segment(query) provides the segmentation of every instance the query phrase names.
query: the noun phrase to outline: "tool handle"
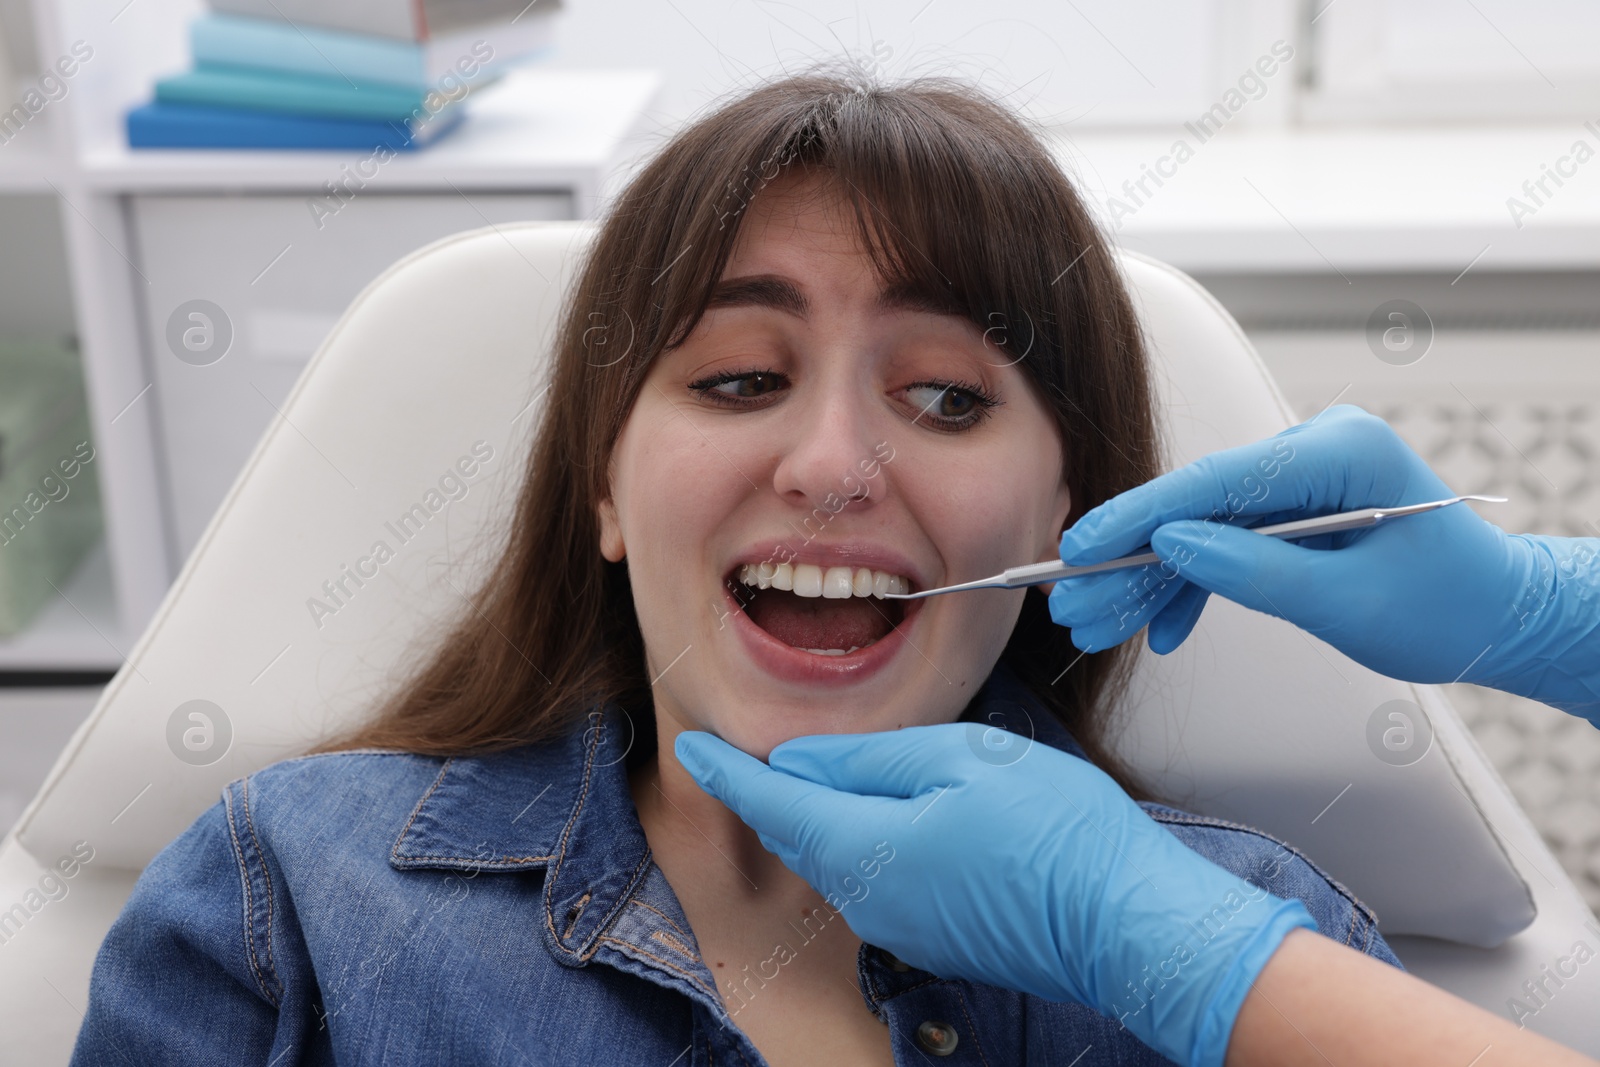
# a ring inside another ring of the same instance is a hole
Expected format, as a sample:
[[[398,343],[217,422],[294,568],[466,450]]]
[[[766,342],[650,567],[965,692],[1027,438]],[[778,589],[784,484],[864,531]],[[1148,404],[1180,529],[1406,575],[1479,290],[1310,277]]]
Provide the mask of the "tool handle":
[[[1148,551],[1095,564],[1077,566],[1065,564],[1058,560],[1009,568],[1003,572],[1004,587],[1015,588],[1097,573],[1141,566],[1161,562],[1158,554]],[[1368,508],[1336,515],[1315,517],[1259,527],[1245,527],[1255,533],[1284,539],[1293,539],[1371,526],[1380,520],[1382,509]]]
[[[1368,508],[1336,515],[1310,518],[1254,528],[1254,532],[1283,539],[1292,539],[1371,526],[1380,521],[1384,509]]]
[[[1004,586],[1010,588],[1033,585],[1065,578],[1134,567],[1160,562],[1160,557],[1151,550],[1143,553],[1090,565],[1075,566],[1065,564],[1058,560],[1009,568],[1003,572]]]

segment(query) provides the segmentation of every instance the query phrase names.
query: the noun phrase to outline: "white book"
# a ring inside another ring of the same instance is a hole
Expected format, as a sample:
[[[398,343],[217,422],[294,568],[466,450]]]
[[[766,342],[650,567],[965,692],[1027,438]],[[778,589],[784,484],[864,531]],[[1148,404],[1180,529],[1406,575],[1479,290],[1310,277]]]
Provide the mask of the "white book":
[[[506,26],[548,16],[561,8],[560,0],[362,0],[209,0],[209,7],[216,12],[421,43],[482,28]]]

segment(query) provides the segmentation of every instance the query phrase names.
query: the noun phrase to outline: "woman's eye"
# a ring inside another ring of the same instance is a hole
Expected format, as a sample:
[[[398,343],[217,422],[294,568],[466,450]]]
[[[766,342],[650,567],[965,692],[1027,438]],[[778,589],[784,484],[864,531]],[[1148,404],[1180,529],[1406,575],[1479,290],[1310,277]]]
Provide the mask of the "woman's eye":
[[[776,390],[780,384],[776,375],[768,373],[755,373],[720,383],[715,389],[725,395],[746,398],[754,398]]]
[[[944,429],[963,429],[980,422],[998,402],[978,388],[961,386],[947,382],[916,383],[905,390],[906,402],[918,411],[913,421],[925,422]]]
[[[926,385],[912,387],[908,392],[908,399],[917,406],[920,411],[929,412],[945,417],[959,418],[967,414],[976,407],[977,403],[973,396],[953,387]]]
[[[715,375],[689,384],[690,390],[713,402],[728,403],[759,399],[781,389],[786,383],[783,376],[771,371],[742,371]]]

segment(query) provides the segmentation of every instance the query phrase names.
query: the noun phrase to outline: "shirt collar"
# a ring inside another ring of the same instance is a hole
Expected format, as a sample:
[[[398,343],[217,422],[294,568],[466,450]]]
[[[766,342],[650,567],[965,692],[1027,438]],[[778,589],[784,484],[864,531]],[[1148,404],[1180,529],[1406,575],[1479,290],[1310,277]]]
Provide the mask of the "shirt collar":
[[[625,758],[638,733],[628,712],[615,704],[596,708],[562,738],[475,757],[449,758],[417,803],[391,850],[390,865],[403,870],[424,868],[486,871],[547,870],[543,894],[543,929],[554,956],[577,966],[592,956],[602,934],[650,873],[649,849],[628,789]]]
[[[556,742],[526,745],[478,757],[446,758],[437,776],[418,800],[391,851],[391,865],[403,869],[422,867],[485,870],[513,870],[546,866],[557,855],[575,804],[584,795],[596,767],[589,750],[600,737],[592,728],[573,732]],[[590,722],[604,719],[611,709],[591,711]]]

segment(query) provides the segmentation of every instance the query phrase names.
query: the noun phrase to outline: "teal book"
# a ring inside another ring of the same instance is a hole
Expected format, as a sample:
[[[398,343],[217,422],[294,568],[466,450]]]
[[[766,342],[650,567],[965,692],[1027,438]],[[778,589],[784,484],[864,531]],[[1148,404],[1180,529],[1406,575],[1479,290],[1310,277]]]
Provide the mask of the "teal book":
[[[551,18],[524,18],[418,43],[271,20],[206,12],[190,20],[190,49],[197,66],[218,65],[309,76],[364,85],[375,83],[422,91],[435,87],[447,91],[487,79],[549,48]]]
[[[159,103],[238,108],[317,116],[394,121],[407,121],[415,114],[425,115],[448,104],[443,93],[432,93],[431,110],[424,103],[430,93],[391,85],[352,82],[348,80],[201,64],[193,70],[157,81],[154,96]]]

